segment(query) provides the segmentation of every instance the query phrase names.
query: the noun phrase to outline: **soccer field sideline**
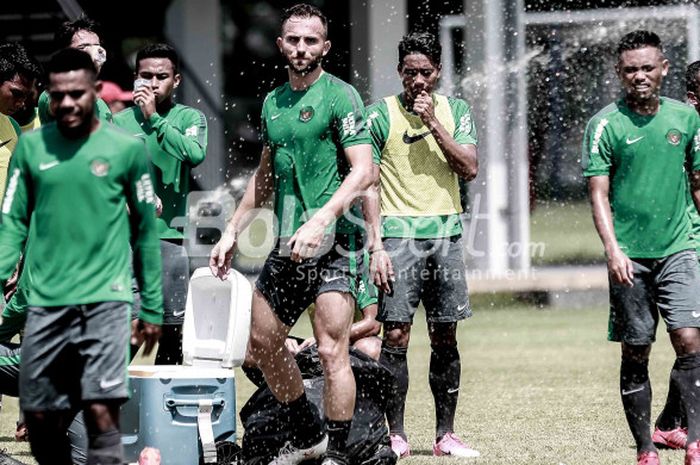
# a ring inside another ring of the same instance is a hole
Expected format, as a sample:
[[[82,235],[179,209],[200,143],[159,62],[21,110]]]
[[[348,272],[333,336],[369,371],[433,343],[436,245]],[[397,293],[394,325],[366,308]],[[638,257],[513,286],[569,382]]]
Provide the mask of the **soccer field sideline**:
[[[603,307],[580,310],[541,310],[531,307],[492,308],[488,306],[476,306],[473,317],[460,325],[459,340],[462,357],[462,386],[457,415],[457,430],[482,454],[481,458],[458,461],[486,465],[526,464],[531,465],[625,465],[634,463],[635,452],[632,439],[625,422],[618,391],[619,346],[605,341],[608,313]],[[407,465],[450,462],[456,459],[431,457],[434,420],[433,403],[427,380],[429,348],[423,314],[419,312],[409,352],[411,376],[407,410],[406,425],[414,455],[400,462]],[[673,355],[664,330],[660,328],[650,367],[654,395],[653,418],[660,411],[668,386],[668,374],[673,362]],[[14,443],[13,433],[17,414],[14,399],[5,398],[0,423],[0,447],[22,462],[33,464],[26,443]],[[238,412],[253,391],[253,387],[240,370],[236,370]],[[661,458],[665,465],[683,464],[683,453],[662,451]],[[303,318],[293,334],[303,336],[311,334],[307,319]]]

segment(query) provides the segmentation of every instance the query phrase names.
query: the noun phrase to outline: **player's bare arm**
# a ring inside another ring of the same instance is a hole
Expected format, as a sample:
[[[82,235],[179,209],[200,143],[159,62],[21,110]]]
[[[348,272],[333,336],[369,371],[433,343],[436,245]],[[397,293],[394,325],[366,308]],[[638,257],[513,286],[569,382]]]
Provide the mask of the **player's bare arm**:
[[[374,183],[368,188],[363,199],[362,208],[363,214],[366,224],[367,242],[367,246],[370,256],[370,275],[375,285],[383,292],[391,292],[391,287],[390,282],[394,280],[394,272],[390,257],[383,247],[383,243],[381,239],[380,222],[380,189],[379,166],[375,164],[372,165]]]
[[[370,187],[375,181],[376,174],[373,170],[371,148],[370,144],[360,144],[343,149],[345,155],[351,166],[351,171],[327,203],[296,231],[287,244],[291,249],[291,259],[298,262],[306,258],[314,256],[322,242],[327,227],[344,213],[357,197],[357,195]]]
[[[608,262],[607,263],[609,273],[616,282],[630,286],[633,286],[633,266],[631,261],[620,248],[615,235],[609,198],[610,181],[609,176],[591,176],[588,182],[593,215],[593,221],[599,236],[603,244]]]
[[[211,251],[209,265],[213,274],[223,280],[228,272],[239,232],[245,228],[252,219],[250,213],[252,209],[260,208],[270,197],[273,191],[274,184],[271,154],[269,147],[263,146],[260,163],[255,173],[248,183],[247,187],[240,204],[227,224],[226,228],[218,242]]]
[[[475,178],[478,173],[478,166],[477,147],[472,144],[458,144],[438,120],[435,115],[432,96],[423,90],[415,99],[413,106],[413,110],[421,119],[425,125],[431,132],[445,156],[448,163],[457,175],[469,181]]]

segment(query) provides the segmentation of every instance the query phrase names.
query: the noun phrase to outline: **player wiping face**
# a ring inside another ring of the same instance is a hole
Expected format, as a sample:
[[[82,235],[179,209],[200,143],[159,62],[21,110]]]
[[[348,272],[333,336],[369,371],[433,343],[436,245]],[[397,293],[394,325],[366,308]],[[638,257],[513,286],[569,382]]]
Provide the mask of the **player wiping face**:
[[[433,103],[431,95],[440,76],[440,67],[434,65],[428,57],[420,53],[414,53],[405,56],[403,61],[398,68],[404,90],[404,96],[406,108],[419,116],[424,121],[433,114]]]

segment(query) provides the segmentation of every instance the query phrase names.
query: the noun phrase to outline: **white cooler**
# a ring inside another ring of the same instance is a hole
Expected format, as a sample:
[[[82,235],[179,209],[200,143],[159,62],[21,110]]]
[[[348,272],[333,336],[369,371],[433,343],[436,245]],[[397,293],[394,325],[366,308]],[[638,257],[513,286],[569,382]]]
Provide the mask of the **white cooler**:
[[[196,269],[190,279],[183,330],[183,366],[147,366],[133,365],[128,368],[132,397],[121,407],[121,427],[125,456],[128,463],[137,462],[139,454],[144,447],[159,448],[163,465],[195,465],[199,463],[217,463],[217,448],[220,455],[230,452],[236,439],[236,411],[234,366],[240,366],[244,360],[249,333],[252,290],[249,281],[233,269],[225,282],[212,275],[207,267]]]

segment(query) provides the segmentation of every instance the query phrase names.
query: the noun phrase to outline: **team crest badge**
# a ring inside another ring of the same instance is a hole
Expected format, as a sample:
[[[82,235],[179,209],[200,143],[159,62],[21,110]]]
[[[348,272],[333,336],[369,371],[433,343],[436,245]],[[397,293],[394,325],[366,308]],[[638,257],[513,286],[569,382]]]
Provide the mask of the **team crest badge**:
[[[681,140],[682,136],[680,131],[676,129],[672,129],[668,131],[666,135],[667,141],[671,144],[675,146],[679,144]]]
[[[307,106],[300,109],[299,117],[300,121],[304,122],[305,123],[309,121],[313,118],[314,114],[314,110],[312,106]]]
[[[100,159],[96,159],[91,163],[90,167],[92,174],[98,177],[105,177],[108,173],[110,168],[110,164],[106,160]]]

